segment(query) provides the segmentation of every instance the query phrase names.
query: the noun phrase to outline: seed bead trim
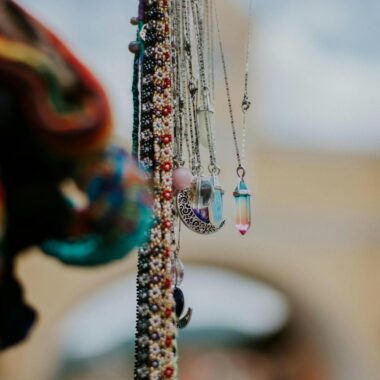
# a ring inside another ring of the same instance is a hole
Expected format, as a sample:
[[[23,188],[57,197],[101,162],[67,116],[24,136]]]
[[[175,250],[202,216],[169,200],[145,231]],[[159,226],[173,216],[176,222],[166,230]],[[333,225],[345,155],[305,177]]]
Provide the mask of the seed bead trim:
[[[177,376],[176,353],[176,340],[177,330],[171,275],[171,263],[173,235],[172,228],[174,224],[173,201],[173,186],[172,182],[173,172],[173,97],[171,73],[171,54],[168,0],[147,0],[143,3],[145,8],[143,32],[145,51],[141,64],[141,115],[140,119],[139,154],[141,165],[151,173],[154,193],[154,224],[150,233],[150,241],[139,250],[137,286],[138,292],[137,321],[135,360],[135,380],[146,379],[173,379]]]

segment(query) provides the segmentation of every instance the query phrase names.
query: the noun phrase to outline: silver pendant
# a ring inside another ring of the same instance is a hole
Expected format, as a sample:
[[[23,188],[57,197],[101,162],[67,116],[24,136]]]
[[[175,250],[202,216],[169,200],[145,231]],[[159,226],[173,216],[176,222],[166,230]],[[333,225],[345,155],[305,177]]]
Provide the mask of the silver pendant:
[[[194,210],[191,205],[189,198],[189,188],[178,193],[176,200],[177,209],[179,217],[186,227],[195,232],[199,234],[205,235],[209,235],[215,233],[220,230],[223,226],[225,222],[224,221],[217,227],[212,224],[208,216],[208,208],[203,209],[199,210]]]

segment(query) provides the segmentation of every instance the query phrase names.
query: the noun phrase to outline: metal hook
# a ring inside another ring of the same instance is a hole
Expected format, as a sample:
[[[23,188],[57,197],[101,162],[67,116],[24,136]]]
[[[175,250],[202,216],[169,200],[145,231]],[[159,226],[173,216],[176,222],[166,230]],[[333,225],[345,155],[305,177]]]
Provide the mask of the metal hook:
[[[210,164],[208,167],[208,169],[210,173],[211,174],[215,175],[219,175],[221,171],[221,168],[215,164]]]
[[[245,94],[242,102],[242,109],[243,113],[246,113],[249,109],[251,105],[251,100],[250,102],[249,98],[247,94]]]

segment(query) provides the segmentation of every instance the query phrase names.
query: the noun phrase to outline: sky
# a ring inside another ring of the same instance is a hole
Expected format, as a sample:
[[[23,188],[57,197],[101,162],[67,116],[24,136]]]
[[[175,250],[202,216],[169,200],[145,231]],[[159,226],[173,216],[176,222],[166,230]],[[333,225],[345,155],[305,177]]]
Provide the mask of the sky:
[[[377,40],[380,33],[380,1],[374,0],[254,0],[254,32],[252,69],[256,78],[254,87],[257,122],[254,126],[264,143],[282,148],[357,154],[375,154],[380,152],[380,45]],[[135,30],[129,23],[129,18],[136,13],[137,1],[126,0],[19,0],[61,34],[95,72],[106,86],[114,109],[118,135],[127,140],[130,134],[131,116],[131,97],[130,93],[132,57],[128,50],[128,42],[134,39]],[[227,5],[236,7],[242,12],[242,21],[248,8],[248,0],[217,0],[220,7]]]

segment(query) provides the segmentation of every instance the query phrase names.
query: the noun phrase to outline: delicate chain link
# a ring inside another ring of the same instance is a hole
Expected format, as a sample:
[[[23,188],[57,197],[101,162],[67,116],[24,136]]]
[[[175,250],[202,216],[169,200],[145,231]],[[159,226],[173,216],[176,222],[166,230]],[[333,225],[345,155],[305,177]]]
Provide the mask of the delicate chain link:
[[[252,0],[250,0],[249,11],[248,35],[248,36],[246,52],[246,63],[245,68],[244,89],[244,97],[248,99],[248,88],[249,82],[248,84],[249,76],[249,71],[250,55],[251,51],[252,31],[252,25],[253,13],[252,15],[253,9],[253,4]],[[243,101],[242,106],[244,107],[244,98]],[[250,103],[249,102],[248,109],[250,105]],[[244,112],[244,108],[243,109]]]
[[[207,82],[206,75],[206,69],[204,49],[202,42],[205,34],[204,29],[204,22],[200,10],[201,7],[198,0],[190,0],[193,12],[194,23],[195,25],[196,37],[198,42],[197,46],[198,50],[198,62],[199,66],[200,78],[202,89],[201,96],[202,106],[204,110],[208,110],[210,106],[210,93]],[[216,155],[216,151],[214,139],[214,134],[210,122],[209,115],[205,115],[206,130],[209,149],[210,159],[210,166],[213,170],[217,170]]]
[[[176,146],[176,160],[179,165],[184,165],[183,152],[186,143],[190,168],[194,174],[199,174],[202,170],[200,147],[200,129],[199,118],[204,116],[210,162],[209,168],[210,172],[216,174],[219,170],[216,159],[216,149],[213,113],[213,100],[215,92],[214,55],[214,0],[179,0],[174,3],[172,13],[173,22],[172,29],[177,31],[173,37],[173,56],[176,60],[176,68],[173,72],[173,86],[176,92],[175,116],[176,126],[175,136]],[[199,77],[193,76],[195,71]],[[206,114],[198,114],[204,110]]]
[[[250,60],[251,46],[252,36],[253,4],[252,0],[250,1],[249,10],[248,37],[246,52],[245,79],[244,77],[244,93],[242,103],[243,118],[242,135],[242,151],[241,156],[242,166],[245,167],[246,151],[246,114],[249,109],[251,105],[251,101],[250,101],[248,92],[249,82],[249,66]]]
[[[244,91],[242,105],[243,118],[242,137],[242,147],[240,152],[232,105],[230,88],[227,69],[226,61],[222,42],[219,18],[216,5],[214,2],[215,15],[218,37],[218,39],[221,57],[225,84],[227,97],[228,106],[233,137],[237,160],[238,166],[238,170],[243,167],[245,159],[246,141],[246,113],[250,107],[251,103],[248,96],[249,67],[250,54],[250,50],[252,35],[251,28],[252,30],[252,0],[250,0],[249,21],[249,27],[247,48],[244,81]]]
[[[196,95],[198,90],[194,76],[192,57],[192,47],[191,40],[192,42],[191,17],[192,15],[190,10],[191,8],[188,0],[183,0],[182,7],[183,7],[184,27],[184,39],[185,41],[184,52],[187,64],[185,75],[187,107],[186,114],[187,112],[189,123],[189,129],[191,141],[191,169],[194,174],[198,174],[202,171],[200,151],[199,148],[199,130],[197,127],[197,119],[196,115],[197,105],[197,99]]]
[[[222,43],[219,19],[217,8],[215,5],[215,11],[216,23],[218,35],[218,40],[220,51],[222,63],[224,78],[226,90],[228,106],[231,126],[236,154],[238,165],[242,166],[239,147],[238,144],[237,135],[234,118],[231,99],[230,89],[228,77],[225,57]]]
[[[215,87],[214,64],[214,38],[213,22],[214,18],[213,17],[212,0],[204,0],[204,6],[205,19],[207,20],[207,24],[205,39],[207,46],[207,52],[208,74],[209,92],[212,99],[214,99],[215,91]]]
[[[175,110],[174,116],[175,122],[175,138],[174,151],[175,163],[180,166],[182,165],[183,157],[183,139],[182,141],[183,125],[181,103],[181,96],[182,96],[180,75],[178,61],[179,63],[179,55],[180,51],[178,48],[181,42],[181,36],[173,32],[171,41],[172,59],[173,62],[172,67],[173,71],[172,74],[174,97],[176,100],[174,104]],[[178,3],[176,6],[172,5],[170,18],[171,22],[171,30],[176,31],[180,30],[180,22],[179,18]]]

